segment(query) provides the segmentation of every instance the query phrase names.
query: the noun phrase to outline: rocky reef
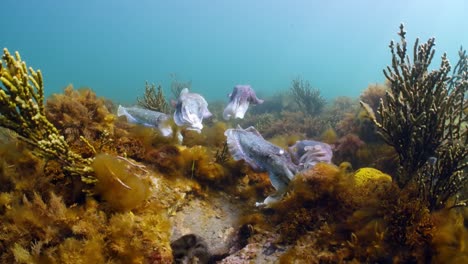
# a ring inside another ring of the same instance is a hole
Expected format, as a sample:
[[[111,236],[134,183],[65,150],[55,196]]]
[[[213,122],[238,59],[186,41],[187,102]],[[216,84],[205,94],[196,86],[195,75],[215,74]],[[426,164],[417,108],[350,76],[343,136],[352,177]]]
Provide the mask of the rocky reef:
[[[463,263],[468,262],[467,157],[467,121],[466,92],[468,81],[466,52],[460,50],[460,59],[451,74],[448,61],[444,55],[439,69],[428,71],[434,53],[432,39],[421,45],[415,42],[413,60],[407,56],[405,32],[402,25],[400,32],[401,42],[391,44],[392,64],[385,72],[388,83],[370,86],[361,95],[362,109],[356,99],[340,97],[328,103],[306,81],[294,80],[290,94],[263,98],[265,103],[253,106],[242,120],[218,121],[215,114],[197,132],[169,122],[174,133],[167,137],[154,128],[128,122],[125,117],[116,117],[116,106],[90,89],[75,89],[71,86],[45,100],[42,73],[27,66],[17,52],[14,56],[5,48],[0,68],[0,263]],[[144,96],[138,99],[140,106],[169,114],[170,108],[161,88],[147,85]],[[281,197],[261,208],[254,205],[278,191],[277,179],[281,179]],[[248,127],[249,136],[226,141],[225,132],[242,131],[236,126]],[[314,107],[300,94],[306,94],[321,104]]]

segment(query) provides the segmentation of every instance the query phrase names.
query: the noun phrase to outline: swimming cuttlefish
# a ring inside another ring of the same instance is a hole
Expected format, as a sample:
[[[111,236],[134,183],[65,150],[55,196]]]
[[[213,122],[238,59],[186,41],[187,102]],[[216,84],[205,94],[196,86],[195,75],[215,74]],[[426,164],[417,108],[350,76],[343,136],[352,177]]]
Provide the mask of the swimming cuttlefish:
[[[117,112],[117,116],[125,116],[128,122],[145,126],[150,127],[156,128],[160,131],[163,136],[171,136],[173,132],[170,123],[170,116],[166,114],[159,112],[146,109],[135,106],[131,107],[124,107],[119,104]]]
[[[287,189],[289,183],[297,173],[311,168],[320,162],[331,163],[332,155],[331,145],[321,142],[309,140],[297,141],[296,144],[289,148],[290,153],[279,147],[265,140],[255,128],[251,127],[243,129],[239,126],[235,129],[229,129],[225,131],[229,151],[235,160],[243,160],[255,170],[260,171],[267,171],[271,182],[277,193],[269,196],[261,203],[257,202],[255,206],[268,206],[282,198]]]
[[[230,100],[223,113],[223,118],[228,121],[231,117],[243,119],[245,114],[248,109],[250,103],[255,104],[261,104],[265,101],[258,98],[257,97],[254,90],[252,89],[250,85],[237,85],[233,88],[233,92],[229,96]]]
[[[195,93],[190,93],[188,88],[184,88],[180,93],[179,97],[175,105],[176,109],[173,116],[175,123],[179,126],[186,126],[190,130],[194,130],[200,133],[203,127],[203,119],[212,116],[211,112],[208,109],[208,104],[204,98],[200,95]]]
[[[292,162],[289,153],[277,146],[265,140],[254,127],[250,127],[244,130],[239,126],[235,129],[227,129],[225,132],[228,147],[231,154],[235,160],[243,160],[251,166],[254,170],[261,171],[267,171],[271,182],[276,191],[276,193],[267,197],[264,201],[260,203],[256,202],[256,206],[267,206],[279,200],[283,196],[287,189],[288,184],[293,178],[298,169],[297,165]]]

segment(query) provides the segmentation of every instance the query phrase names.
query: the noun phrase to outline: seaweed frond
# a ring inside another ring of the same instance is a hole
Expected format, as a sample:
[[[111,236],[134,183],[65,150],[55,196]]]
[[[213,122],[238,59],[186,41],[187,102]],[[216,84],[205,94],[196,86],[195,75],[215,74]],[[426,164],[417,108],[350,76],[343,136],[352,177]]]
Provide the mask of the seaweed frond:
[[[191,81],[187,81],[185,82],[179,81],[176,74],[174,73],[170,75],[171,79],[171,92],[174,99],[176,99],[178,98],[180,93],[182,90],[182,89],[187,88],[190,90],[192,85]]]
[[[389,88],[375,115],[367,103],[361,102],[385,142],[394,147],[399,157],[399,169],[395,179],[401,188],[411,183],[418,183],[421,198],[428,202],[430,209],[436,209],[444,207],[447,201],[461,190],[468,181],[467,170],[468,147],[467,149],[468,136],[466,125],[468,121],[466,94],[468,87],[467,55],[462,49],[459,53],[459,60],[450,76],[451,67],[446,54],[442,55],[440,67],[430,72],[429,68],[435,53],[435,39],[431,38],[425,43],[421,44],[416,40],[413,49],[413,56],[411,60],[407,52],[406,32],[402,23],[399,34],[400,42],[391,41],[389,46],[392,54],[392,63],[383,72],[389,83]]]
[[[145,90],[143,98],[137,98],[138,105],[139,105],[147,109],[168,114],[170,113],[170,107],[166,100],[161,86],[160,85],[156,88],[157,87],[153,84],[149,85],[147,81],[145,85]]]
[[[73,151],[55,126],[46,117],[44,106],[44,93],[43,78],[40,70],[28,69],[25,62],[21,60],[19,53],[17,51],[13,57],[5,47],[4,53],[0,62],[0,80],[3,86],[0,86],[0,127],[4,127],[12,130],[16,132],[21,140],[32,146],[37,150],[39,155],[49,158],[55,158],[64,165],[64,169],[74,175],[81,176],[84,182],[93,182],[93,177],[89,175],[92,171],[90,164],[92,159],[85,159]]]
[[[298,78],[292,81],[292,84],[290,89],[293,97],[295,101],[303,112],[309,115],[317,115],[322,112],[326,102],[324,98],[320,95],[320,90],[312,88],[309,82]]]
[[[220,164],[225,164],[229,159],[229,154],[227,142],[225,142],[222,148],[217,149],[215,156],[215,161]]]

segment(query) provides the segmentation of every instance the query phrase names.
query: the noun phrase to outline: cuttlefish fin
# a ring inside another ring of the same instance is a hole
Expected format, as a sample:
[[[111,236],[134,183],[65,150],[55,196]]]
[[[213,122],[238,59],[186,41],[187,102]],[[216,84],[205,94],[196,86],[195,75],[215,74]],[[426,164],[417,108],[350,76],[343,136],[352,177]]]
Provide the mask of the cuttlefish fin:
[[[244,151],[236,135],[236,131],[233,129],[230,129],[226,130],[225,135],[227,139],[227,144],[229,151],[231,154],[234,160],[243,160],[250,165],[253,169],[257,171],[261,170],[261,167],[256,163],[254,159],[250,158]]]
[[[252,126],[251,126],[247,128],[246,127],[245,131],[253,133],[259,137],[263,139],[263,136],[257,131],[259,130],[257,130]]]

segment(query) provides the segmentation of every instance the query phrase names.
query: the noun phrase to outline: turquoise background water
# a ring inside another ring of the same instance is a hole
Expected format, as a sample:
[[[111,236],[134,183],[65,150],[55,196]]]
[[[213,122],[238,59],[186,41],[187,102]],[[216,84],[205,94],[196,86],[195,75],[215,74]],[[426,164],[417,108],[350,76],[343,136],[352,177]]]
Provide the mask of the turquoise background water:
[[[428,37],[436,36],[437,59],[446,51],[454,64],[460,45],[468,46],[468,1],[460,0],[444,1],[424,0],[360,1],[330,0],[326,1],[272,0],[211,0],[161,1],[151,0],[91,0],[69,1],[0,0],[0,47],[6,47],[11,51],[18,50],[28,65],[43,70],[47,94],[61,92],[69,82],[76,87],[90,86],[100,95],[122,103],[130,103],[143,93],[145,81],[162,85],[168,91],[172,74],[176,74],[181,81],[191,80],[193,91],[203,94],[208,100],[219,99],[224,100],[235,84],[251,84],[262,96],[288,89],[292,79],[299,76],[307,80],[327,98],[339,95],[356,96],[371,83],[384,81],[382,69],[390,63],[389,40],[398,38],[396,33],[401,22],[405,22],[410,46],[418,35],[425,41]]]

